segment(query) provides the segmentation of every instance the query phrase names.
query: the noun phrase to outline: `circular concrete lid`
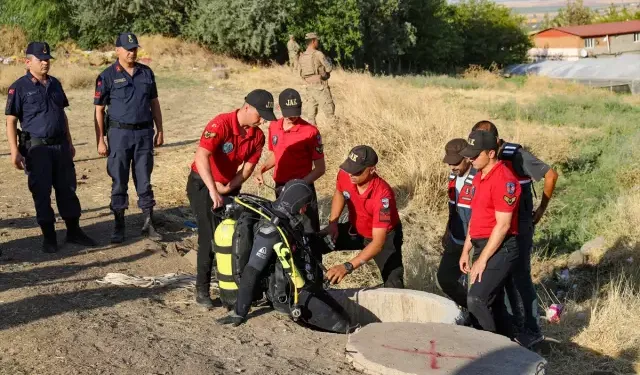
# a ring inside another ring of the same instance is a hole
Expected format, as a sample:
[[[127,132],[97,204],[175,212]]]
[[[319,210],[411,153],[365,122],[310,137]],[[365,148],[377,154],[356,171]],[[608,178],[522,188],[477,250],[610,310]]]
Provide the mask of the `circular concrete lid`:
[[[358,369],[372,375],[438,374],[443,375],[521,375],[525,374],[540,375],[545,374],[546,361],[537,354],[519,346],[505,337],[467,327],[440,323],[372,323],[349,336],[346,351],[348,360]]]

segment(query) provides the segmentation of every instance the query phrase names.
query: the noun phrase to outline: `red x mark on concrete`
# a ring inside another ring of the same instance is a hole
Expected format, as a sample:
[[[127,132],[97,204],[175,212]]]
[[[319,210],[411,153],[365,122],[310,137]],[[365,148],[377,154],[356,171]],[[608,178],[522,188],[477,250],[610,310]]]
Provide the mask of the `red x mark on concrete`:
[[[397,348],[386,345],[381,345],[385,348],[400,351],[407,353],[414,354],[421,354],[430,357],[430,367],[433,369],[439,369],[437,358],[453,358],[474,360],[478,358],[474,356],[447,354],[436,351],[436,344],[435,340],[430,340],[430,350],[410,349]]]

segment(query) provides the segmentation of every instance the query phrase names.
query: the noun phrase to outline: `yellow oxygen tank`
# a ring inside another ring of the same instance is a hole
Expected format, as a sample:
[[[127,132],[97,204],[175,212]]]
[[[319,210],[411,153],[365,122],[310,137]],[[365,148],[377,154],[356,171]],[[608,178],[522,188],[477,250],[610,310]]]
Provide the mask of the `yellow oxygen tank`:
[[[302,288],[305,284],[305,281],[298,270],[293,261],[293,257],[291,256],[291,252],[288,247],[284,246],[282,242],[280,242],[274,245],[274,250],[284,270],[287,274],[294,285],[298,289]]]
[[[214,238],[216,263],[216,271],[220,293],[220,300],[228,307],[234,305],[237,298],[238,288],[233,274],[232,255],[232,244],[236,221],[228,217],[218,225],[214,233]]]

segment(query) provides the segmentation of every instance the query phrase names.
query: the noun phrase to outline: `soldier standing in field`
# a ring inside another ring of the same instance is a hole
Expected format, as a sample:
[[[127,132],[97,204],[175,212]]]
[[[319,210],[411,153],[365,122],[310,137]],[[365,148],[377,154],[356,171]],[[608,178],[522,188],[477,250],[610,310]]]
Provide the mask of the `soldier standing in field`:
[[[295,40],[294,35],[289,35],[289,42],[287,43],[287,47],[289,59],[289,64],[294,72],[299,70],[298,58],[300,52],[300,48],[299,44]]]
[[[330,90],[328,82],[333,66],[326,56],[318,50],[319,44],[319,39],[316,33],[312,32],[306,34],[305,38],[307,46],[306,51],[301,54],[298,61],[300,68],[300,74],[305,82],[305,86],[307,97],[307,101],[311,107],[311,112],[308,117],[310,123],[317,124],[316,118],[319,106],[332,126],[336,122],[334,117],[335,107]]]

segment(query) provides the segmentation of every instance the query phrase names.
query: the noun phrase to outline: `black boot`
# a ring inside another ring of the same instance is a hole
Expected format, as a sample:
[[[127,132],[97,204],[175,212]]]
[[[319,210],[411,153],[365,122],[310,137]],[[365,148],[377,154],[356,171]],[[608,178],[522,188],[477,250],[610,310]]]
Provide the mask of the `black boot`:
[[[93,239],[86,235],[79,225],[79,218],[74,218],[70,219],[65,219],[67,230],[66,243],[72,243],[84,246],[96,246],[97,244]]]
[[[111,236],[111,243],[120,243],[124,242],[125,238],[125,213],[123,209],[118,211],[114,211],[114,215],[115,221],[113,234]]]
[[[58,251],[57,238],[53,221],[52,223],[46,223],[40,224],[44,238],[42,246],[42,251],[46,253],[54,253]]]
[[[214,308],[214,305],[212,300],[210,297],[209,288],[208,284],[206,287],[202,286],[196,286],[195,299],[197,304],[208,309],[210,309]]]
[[[144,211],[145,220],[141,231],[143,235],[147,235],[151,240],[157,241],[161,241],[163,238],[156,230],[153,223],[153,209],[148,210]]]

